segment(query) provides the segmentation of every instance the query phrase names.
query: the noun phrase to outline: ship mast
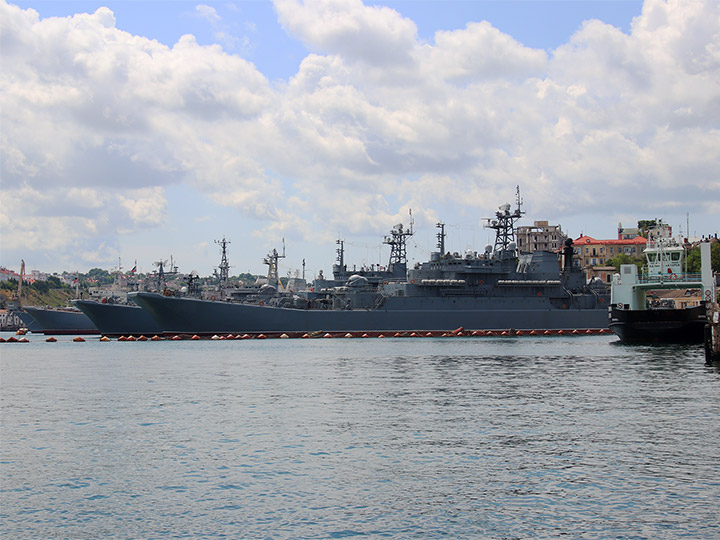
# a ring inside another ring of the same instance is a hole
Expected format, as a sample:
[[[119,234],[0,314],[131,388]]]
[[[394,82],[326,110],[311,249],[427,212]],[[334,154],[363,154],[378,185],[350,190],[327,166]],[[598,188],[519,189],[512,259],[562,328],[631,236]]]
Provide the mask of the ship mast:
[[[445,239],[446,235],[445,230],[445,223],[439,221],[435,226],[439,229],[436,235],[437,239],[437,245],[438,253],[442,256],[445,252]]]
[[[216,270],[216,276],[218,276],[219,284],[219,290],[224,290],[227,286],[229,279],[229,271],[230,267],[227,256],[227,244],[232,243],[226,240],[224,236],[223,236],[222,240],[215,240],[215,243],[221,246],[222,251],[221,258],[221,262],[218,268],[219,274]]]
[[[336,249],[338,265],[340,269],[344,271],[345,270],[344,263],[344,241],[339,239],[335,243],[340,246]]]
[[[391,231],[390,236],[385,236],[383,243],[389,245],[391,248],[389,263],[389,268],[393,268],[397,264],[407,264],[407,238],[413,235],[413,226],[414,222],[410,211],[410,227],[406,230],[404,229],[402,224],[395,225]]]
[[[282,255],[279,255],[276,249],[272,249],[274,250],[262,261],[269,266],[268,271],[268,283],[273,286],[278,287],[279,282],[278,271],[278,262],[280,258],[285,258],[285,243],[283,237],[282,242],[283,246]]]
[[[510,249],[510,244],[515,242],[515,230],[514,225],[517,220],[521,218],[524,213],[521,209],[522,201],[520,194],[519,186],[516,186],[516,209],[511,213],[509,204],[502,205],[496,213],[496,219],[487,218],[487,227],[496,230],[496,236],[494,250],[496,252],[501,252]]]
[[[154,266],[158,267],[157,278],[157,291],[162,292],[166,287],[165,281],[164,266],[167,262],[161,260],[153,263]]]

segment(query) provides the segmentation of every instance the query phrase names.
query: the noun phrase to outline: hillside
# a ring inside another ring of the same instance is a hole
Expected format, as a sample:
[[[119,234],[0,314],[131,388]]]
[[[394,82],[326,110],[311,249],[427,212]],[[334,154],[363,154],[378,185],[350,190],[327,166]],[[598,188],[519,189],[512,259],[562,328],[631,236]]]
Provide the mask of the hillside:
[[[29,288],[23,290],[22,305],[40,306],[63,307],[68,305],[70,300],[74,297],[74,291],[68,288],[52,289],[42,292]],[[12,301],[15,291],[2,288],[0,291],[0,307],[5,308]]]

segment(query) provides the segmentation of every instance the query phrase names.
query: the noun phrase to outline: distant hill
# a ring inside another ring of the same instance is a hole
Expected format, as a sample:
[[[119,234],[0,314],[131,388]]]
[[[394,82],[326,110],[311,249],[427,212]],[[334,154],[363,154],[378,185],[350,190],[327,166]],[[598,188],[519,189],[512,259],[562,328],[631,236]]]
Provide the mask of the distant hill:
[[[40,282],[44,285],[24,285],[22,292],[22,305],[30,305],[60,307],[67,306],[71,299],[75,298],[75,290],[67,286],[62,286],[58,288],[51,288],[44,282]],[[17,290],[17,282],[13,280],[0,284],[0,308],[5,308],[13,300]]]

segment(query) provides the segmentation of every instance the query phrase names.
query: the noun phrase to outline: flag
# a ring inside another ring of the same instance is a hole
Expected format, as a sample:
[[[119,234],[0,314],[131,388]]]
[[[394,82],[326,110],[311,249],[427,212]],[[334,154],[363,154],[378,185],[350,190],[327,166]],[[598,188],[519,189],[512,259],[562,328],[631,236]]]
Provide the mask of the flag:
[[[131,274],[135,274],[137,270],[137,266],[135,263],[135,265],[131,271]]]
[[[78,277],[76,277],[73,282],[73,284],[79,283],[78,282]]]

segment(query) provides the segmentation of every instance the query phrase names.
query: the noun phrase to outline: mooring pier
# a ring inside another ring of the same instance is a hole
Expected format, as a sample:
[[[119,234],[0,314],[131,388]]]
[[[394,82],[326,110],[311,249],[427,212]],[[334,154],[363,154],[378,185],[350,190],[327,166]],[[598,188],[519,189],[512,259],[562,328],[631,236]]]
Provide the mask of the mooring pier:
[[[704,342],[706,363],[720,362],[720,305],[716,302],[709,302],[706,304],[708,323],[705,329],[705,338]]]

